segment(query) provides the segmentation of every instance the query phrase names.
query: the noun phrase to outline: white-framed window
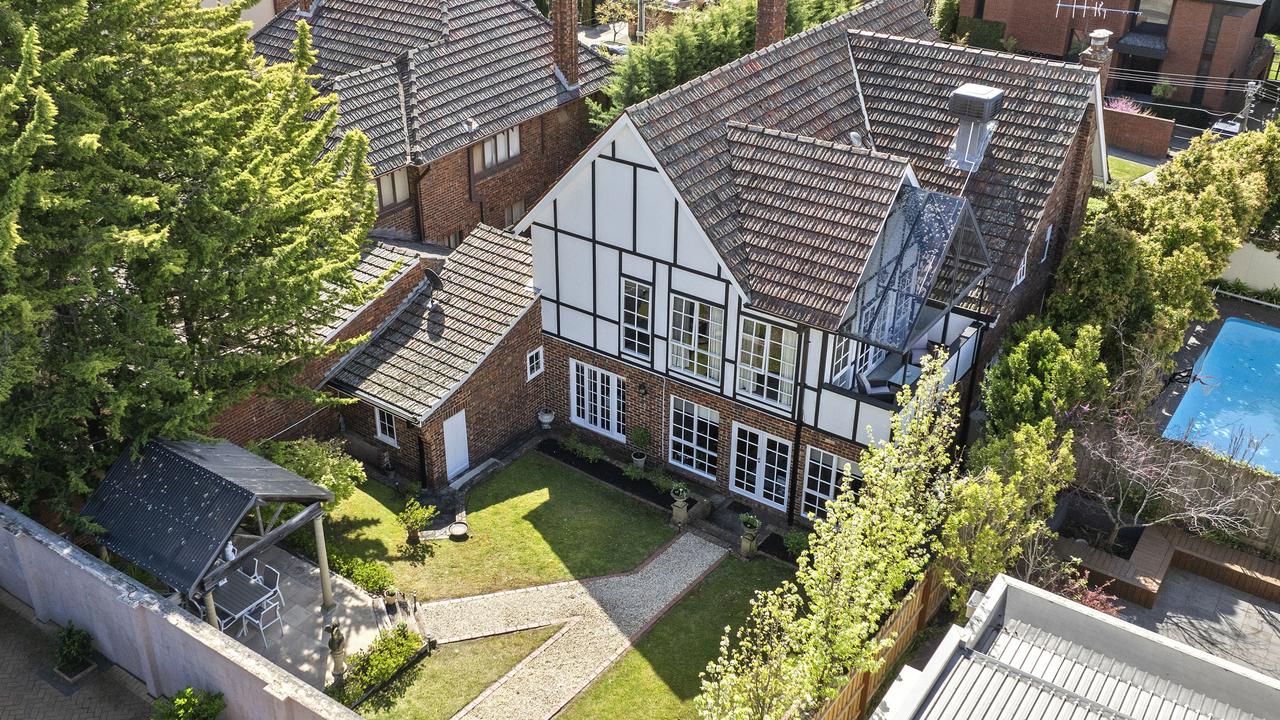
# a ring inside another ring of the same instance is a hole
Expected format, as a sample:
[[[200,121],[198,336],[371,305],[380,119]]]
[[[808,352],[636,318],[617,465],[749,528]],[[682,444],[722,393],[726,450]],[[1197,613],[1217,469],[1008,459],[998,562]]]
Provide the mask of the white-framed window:
[[[854,389],[857,376],[866,374],[882,360],[885,353],[882,349],[840,335],[835,340],[832,357],[831,383],[846,389]]]
[[[623,277],[621,284],[622,308],[621,318],[622,330],[622,353],[645,359],[650,359],[652,350],[652,286],[637,280]]]
[[[738,391],[777,406],[789,409],[793,402],[798,350],[798,333],[794,330],[750,317],[743,317],[741,324],[737,386]]]
[[[672,395],[671,399],[670,460],[672,464],[713,479],[717,468],[719,450],[720,417],[718,412]]]
[[[479,173],[497,166],[519,156],[520,152],[520,130],[517,126],[507,130],[503,131],[472,146],[471,151],[471,159],[473,172]]]
[[[571,418],[573,423],[600,433],[619,441],[624,441],[626,404],[625,389],[625,379],[617,375],[573,360],[571,364],[570,382]]]
[[[731,489],[777,509],[785,509],[788,493],[790,473],[791,447],[789,442],[753,428],[735,423],[732,471],[730,475]]]
[[[839,456],[812,446],[808,446],[804,488],[801,511],[807,517],[826,517],[826,503],[835,498],[842,487],[846,466],[855,479],[854,484],[862,477],[858,464]]]
[[[544,369],[544,346],[539,346],[527,354],[526,366],[527,372],[527,380],[532,380],[542,373]]]
[[[377,438],[388,444],[398,448],[397,429],[394,415],[380,408],[375,408],[375,431]]]
[[[525,215],[525,205],[522,198],[505,209],[505,227],[513,227]]]
[[[724,330],[723,323],[724,310],[717,306],[675,294],[671,295],[671,316],[669,365],[671,369],[716,383],[720,381],[722,371],[723,337]]]
[[[1040,261],[1042,263],[1048,259],[1053,239],[1054,225],[1051,224],[1046,230],[1044,238],[1043,252]]]
[[[1028,256],[1030,249],[1030,244],[1024,251],[1024,254],[1014,279],[1013,287],[1016,287],[1024,281],[1027,275],[1028,265]]]
[[[405,202],[410,199],[407,169],[401,168],[380,176],[376,180],[379,210],[385,208]]]

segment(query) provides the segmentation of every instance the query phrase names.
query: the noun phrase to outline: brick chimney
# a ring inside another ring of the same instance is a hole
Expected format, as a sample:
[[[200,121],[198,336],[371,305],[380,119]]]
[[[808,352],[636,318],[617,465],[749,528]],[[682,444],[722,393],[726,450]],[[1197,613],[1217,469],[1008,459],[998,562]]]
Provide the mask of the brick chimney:
[[[1109,46],[1109,42],[1113,34],[1109,29],[1096,29],[1089,34],[1090,46],[1079,54],[1081,64],[1098,69],[1100,78],[1100,84],[1103,94],[1107,93],[1109,69],[1114,52]]]
[[[786,0],[757,0],[757,18],[755,40],[755,49],[759,50],[784,39],[785,31],[787,4]]]
[[[578,0],[552,0],[550,11],[553,28],[554,60],[569,87],[575,87],[579,84],[578,61],[578,35],[579,13]]]

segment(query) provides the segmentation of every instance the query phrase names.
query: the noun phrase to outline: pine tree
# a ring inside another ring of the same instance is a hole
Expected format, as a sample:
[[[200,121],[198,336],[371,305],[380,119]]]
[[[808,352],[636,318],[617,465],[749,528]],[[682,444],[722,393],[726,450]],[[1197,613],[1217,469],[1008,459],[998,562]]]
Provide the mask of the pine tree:
[[[28,304],[26,331],[37,336],[31,371],[13,381],[0,416],[0,497],[29,509],[36,502],[66,514],[119,452],[158,436],[183,436],[204,431],[219,411],[264,385],[284,390],[302,363],[323,352],[317,330],[331,319],[333,306],[362,293],[350,275],[375,213],[364,139],[357,132],[336,139],[336,104],[314,90],[308,31],[300,26],[296,62],[268,68],[254,55],[234,6],[203,9],[186,0],[8,0],[0,5],[0,78],[21,77],[26,36],[39,37],[40,84],[57,113],[47,141],[31,155],[27,186],[18,198],[9,259],[0,255],[6,307]]]

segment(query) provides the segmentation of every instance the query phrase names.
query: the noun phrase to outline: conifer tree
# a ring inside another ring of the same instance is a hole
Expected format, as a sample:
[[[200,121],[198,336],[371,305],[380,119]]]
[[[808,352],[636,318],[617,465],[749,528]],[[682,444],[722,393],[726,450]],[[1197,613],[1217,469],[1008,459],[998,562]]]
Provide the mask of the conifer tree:
[[[362,293],[350,275],[375,213],[364,139],[357,133],[335,138],[336,106],[314,89],[308,31],[300,25],[294,63],[270,67],[254,56],[236,4],[204,10],[187,0],[0,0],[0,84],[27,90],[0,107],[6,150],[22,125],[53,116],[23,172],[7,161],[4,176],[27,178],[7,188],[0,270],[6,336],[38,339],[12,374],[0,414],[0,498],[27,508],[37,502],[65,515],[119,452],[158,436],[182,436],[206,430],[218,412],[262,386],[284,389],[304,361],[323,352],[318,331],[333,317],[331,308]]]

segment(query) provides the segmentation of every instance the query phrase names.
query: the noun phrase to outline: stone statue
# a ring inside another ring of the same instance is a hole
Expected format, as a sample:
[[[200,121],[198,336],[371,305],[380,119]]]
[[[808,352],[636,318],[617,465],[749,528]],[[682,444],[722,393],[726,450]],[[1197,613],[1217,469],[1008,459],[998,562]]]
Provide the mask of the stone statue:
[[[338,622],[336,620],[332,623],[324,626],[324,631],[331,634],[327,643],[333,663],[333,669],[334,685],[341,686],[344,680],[345,670],[345,650],[346,640]]]

